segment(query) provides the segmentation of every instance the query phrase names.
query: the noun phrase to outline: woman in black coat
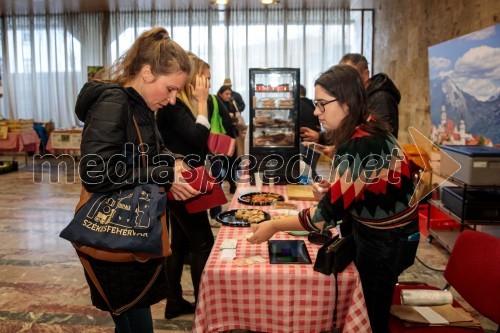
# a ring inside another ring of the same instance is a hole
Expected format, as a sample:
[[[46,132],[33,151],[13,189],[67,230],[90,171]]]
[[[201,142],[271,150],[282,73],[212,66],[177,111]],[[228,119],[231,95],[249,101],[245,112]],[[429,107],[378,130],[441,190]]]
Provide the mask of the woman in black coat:
[[[227,109],[231,118],[231,122],[233,126],[233,133],[234,137],[238,137],[240,133],[237,129],[239,125],[239,120],[236,115],[237,111],[236,107],[233,102],[232,97],[232,90],[230,86],[222,86],[219,90],[217,95],[222,101],[224,105]],[[235,193],[236,189],[237,170],[236,161],[238,157],[238,152],[235,150],[234,154],[227,161],[225,165],[225,169],[229,171],[225,178],[230,184],[230,193]]]
[[[180,46],[170,39],[166,30],[158,26],[143,33],[135,42],[127,53],[115,63],[115,67],[108,70],[111,78],[108,82],[91,81],[84,85],[77,99],[75,111],[79,119],[84,122],[81,146],[80,176],[84,187],[90,192],[113,192],[123,189],[133,188],[141,182],[155,183],[170,191],[176,199],[185,200],[200,193],[179,178],[182,159],[174,161],[175,157],[169,152],[162,149],[154,120],[154,112],[165,105],[175,102],[176,93],[184,87],[191,67],[186,53]],[[163,263],[162,259],[150,260],[144,263],[136,262],[117,263],[87,258],[113,309],[117,309],[129,303],[141,294],[157,269]],[[160,276],[145,293],[131,308],[119,315],[112,316],[116,326],[116,332],[154,332],[150,306],[165,298],[165,278]],[[140,167],[140,158],[138,151],[139,139],[134,126],[132,114],[136,119],[143,142],[148,146],[147,157],[151,167]],[[87,274],[86,274],[93,305],[102,310],[112,312]],[[167,165],[154,165],[156,155],[161,153],[172,158],[166,160]]]
[[[190,74],[189,85],[182,91],[178,95],[176,104],[167,106],[159,111],[157,115],[157,124],[166,147],[175,153],[185,155],[185,162],[192,167],[204,165],[208,153],[207,144],[210,128],[210,120],[212,116],[214,106],[209,92],[210,66],[193,54],[188,52],[190,58],[192,70]],[[166,270],[168,286],[167,303],[165,310],[165,319],[171,319],[185,313],[194,313],[195,306],[183,298],[182,293],[181,278],[185,256],[191,251],[191,274],[195,297],[197,299],[201,275],[214,243],[214,239],[206,211],[190,214],[186,209],[183,202],[171,202],[167,203],[170,209],[170,227],[172,254],[166,261]],[[231,128],[230,117],[219,99],[218,101],[219,113],[223,120],[223,125],[229,134]]]

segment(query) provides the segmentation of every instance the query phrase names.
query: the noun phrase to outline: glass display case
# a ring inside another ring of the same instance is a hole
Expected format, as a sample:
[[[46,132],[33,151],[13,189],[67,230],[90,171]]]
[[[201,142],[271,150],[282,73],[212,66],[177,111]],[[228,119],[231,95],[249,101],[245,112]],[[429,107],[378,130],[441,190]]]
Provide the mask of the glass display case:
[[[300,70],[292,68],[253,68],[249,70],[250,86],[250,115],[249,134],[250,174],[253,178],[254,172],[264,172],[265,177],[263,181],[267,183],[271,182],[283,184],[297,182],[299,174],[299,153],[300,135],[298,122],[299,118],[299,104]]]

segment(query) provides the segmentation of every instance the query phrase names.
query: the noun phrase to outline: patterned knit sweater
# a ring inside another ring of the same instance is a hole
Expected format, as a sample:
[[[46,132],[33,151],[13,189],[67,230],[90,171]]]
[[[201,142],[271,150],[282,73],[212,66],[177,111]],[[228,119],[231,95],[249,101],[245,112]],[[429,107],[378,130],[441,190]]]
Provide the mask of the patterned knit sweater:
[[[333,181],[329,190],[318,204],[317,209],[313,217],[309,220],[307,229],[318,229],[313,225],[321,220],[332,225],[343,219],[347,212],[351,213],[354,219],[370,227],[377,228],[393,228],[407,224],[418,216],[417,204],[410,208],[409,203],[414,192],[414,187],[409,168],[409,162],[397,140],[390,134],[383,136],[369,134],[357,128],[352,137],[347,141],[339,146],[333,164],[330,177]]]

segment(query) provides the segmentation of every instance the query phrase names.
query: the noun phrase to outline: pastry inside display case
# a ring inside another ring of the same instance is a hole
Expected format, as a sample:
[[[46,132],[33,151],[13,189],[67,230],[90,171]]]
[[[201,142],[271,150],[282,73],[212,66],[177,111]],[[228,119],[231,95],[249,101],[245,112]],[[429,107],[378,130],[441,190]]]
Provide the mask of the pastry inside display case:
[[[253,137],[253,146],[293,146],[295,137],[294,132],[289,129],[277,129],[259,130],[255,129]]]
[[[254,118],[253,125],[254,123],[254,127],[293,127],[294,123],[291,121],[283,119],[268,117],[257,117],[259,118]]]
[[[290,117],[291,117],[290,113],[286,110],[256,110],[254,119],[253,120],[253,124],[254,128],[259,128],[259,129],[264,127],[269,128],[275,128],[279,127],[292,128],[294,127],[295,123]]]
[[[281,108],[282,109],[294,109],[294,100],[291,98],[271,98],[267,97],[265,98],[255,98],[254,104],[256,108],[267,109]]]
[[[253,146],[293,146],[295,137],[294,128],[295,123],[290,118],[290,113],[286,110],[256,110],[254,119],[253,120]]]

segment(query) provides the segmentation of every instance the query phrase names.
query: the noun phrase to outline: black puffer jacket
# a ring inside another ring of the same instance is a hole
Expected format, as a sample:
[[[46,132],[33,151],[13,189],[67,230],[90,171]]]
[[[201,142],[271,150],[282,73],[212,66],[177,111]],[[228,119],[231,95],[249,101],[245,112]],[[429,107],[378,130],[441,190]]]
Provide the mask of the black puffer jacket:
[[[77,99],[75,111],[79,119],[85,122],[82,136],[81,149],[82,159],[80,163],[80,175],[85,188],[91,192],[108,192],[123,188],[132,188],[139,182],[156,183],[164,186],[168,189],[173,178],[173,171],[174,159],[179,156],[161,148],[161,138],[156,129],[154,114],[148,107],[140,95],[132,88],[124,88],[118,85],[92,81],[84,85]],[[139,158],[139,139],[132,118],[132,113],[138,124],[144,145],[147,150],[148,167],[140,167]],[[168,165],[158,165],[160,160]]]
[[[385,122],[392,128],[391,132],[397,139],[398,135],[399,123],[398,112],[398,105],[401,99],[401,96],[399,91],[391,79],[385,73],[380,73],[370,77],[370,83],[367,89],[368,105],[369,109],[374,115],[376,119],[379,119]]]
[[[161,139],[157,133],[153,112],[148,107],[140,95],[132,88],[124,88],[118,85],[98,82],[88,82],[83,87],[78,97],[75,109],[78,118],[85,122],[81,146],[82,159],[80,165],[80,176],[85,187],[91,192],[107,192],[134,186],[139,179],[168,185],[173,178],[173,166],[175,154],[161,159],[172,164],[159,166],[139,167],[139,155],[137,149],[139,142],[131,115],[135,115],[143,141],[148,147],[147,155],[151,164],[161,145]],[[138,296],[150,280],[157,267],[163,263],[163,259],[151,260],[144,264],[136,262],[124,263],[113,263],[88,258],[95,273],[113,307],[118,308],[130,302]],[[165,298],[167,289],[165,274],[160,274],[157,280],[143,298],[133,308],[147,307]],[[102,310],[110,311],[92,282],[86,275],[90,290],[93,305]],[[161,151],[167,155],[169,151]]]

